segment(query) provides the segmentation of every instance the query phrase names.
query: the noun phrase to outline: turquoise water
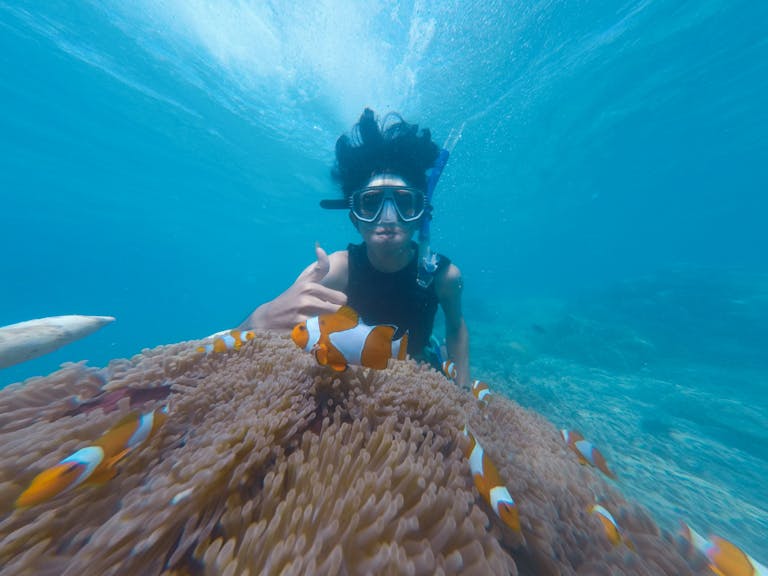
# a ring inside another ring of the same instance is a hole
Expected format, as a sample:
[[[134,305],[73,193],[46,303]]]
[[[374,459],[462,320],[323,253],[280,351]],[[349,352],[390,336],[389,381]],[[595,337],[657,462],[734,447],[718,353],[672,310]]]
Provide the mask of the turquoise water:
[[[336,195],[328,176],[335,139],[353,125],[365,105],[429,126],[438,142],[463,125],[463,133],[437,191],[433,246],[452,257],[466,276],[465,311],[472,339],[472,373],[563,427],[578,428],[604,450],[622,478],[620,489],[644,503],[670,529],[679,517],[736,541],[764,563],[768,561],[765,493],[768,474],[768,271],[766,217],[768,213],[768,41],[764,31],[768,3],[747,1],[523,2],[158,2],[0,2],[0,240],[4,246],[0,287],[0,325],[54,314],[116,315],[117,323],[49,356],[0,372],[0,385],[52,371],[63,361],[86,359],[96,366],[156,345],[201,337],[239,322],[256,305],[278,294],[312,258],[315,240],[331,251],[357,238],[343,214],[319,210],[318,200]]]

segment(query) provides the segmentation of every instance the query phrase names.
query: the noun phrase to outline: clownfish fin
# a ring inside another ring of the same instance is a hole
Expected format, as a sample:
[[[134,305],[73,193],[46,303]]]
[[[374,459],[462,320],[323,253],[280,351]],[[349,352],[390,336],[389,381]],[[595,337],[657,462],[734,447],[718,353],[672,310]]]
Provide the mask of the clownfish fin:
[[[628,535],[624,535],[623,537],[623,541],[625,545],[629,549],[634,552],[637,552],[637,550],[633,540]]]
[[[104,466],[97,469],[83,484],[96,485],[105,484],[116,476],[118,470],[113,466]]]
[[[359,321],[359,315],[354,309],[347,305],[342,305],[339,309],[335,314],[339,315],[351,321],[353,325],[357,325]]]
[[[348,330],[356,327],[359,323],[359,316],[353,309],[347,306],[343,306],[337,311],[330,314],[325,314],[318,317],[318,324],[321,334],[326,336],[332,333]]]
[[[506,500],[498,503],[496,512],[505,524],[516,532],[520,533],[522,529],[520,521],[518,508],[513,501]],[[504,490],[508,495],[508,492],[504,486]]]
[[[402,361],[406,359],[408,344],[408,331],[397,341],[399,343],[398,348],[397,355],[397,359]]]
[[[328,365],[328,353],[327,348],[323,345],[316,345],[312,351],[318,364],[323,365]]]
[[[593,446],[591,454],[592,458],[592,462],[596,468],[601,471],[605,475],[613,480],[617,480],[616,474],[608,468],[607,462],[603,454],[597,448]]]
[[[130,448],[124,448],[113,456],[107,457],[104,462],[104,466],[109,469],[113,468],[130,452]],[[114,476],[113,474],[110,478]]]

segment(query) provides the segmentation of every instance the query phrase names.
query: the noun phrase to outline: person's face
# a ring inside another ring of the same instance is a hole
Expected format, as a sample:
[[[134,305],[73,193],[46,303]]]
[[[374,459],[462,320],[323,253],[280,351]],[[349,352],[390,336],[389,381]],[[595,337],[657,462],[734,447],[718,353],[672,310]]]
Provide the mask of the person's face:
[[[350,214],[352,220],[367,245],[372,248],[393,249],[400,249],[409,245],[412,238],[420,226],[420,219],[413,222],[404,222],[399,216],[391,198],[386,198],[378,218],[373,222],[365,222],[357,219],[354,215]],[[397,175],[390,174],[374,175],[366,184],[366,187],[380,186],[407,187],[407,183]]]

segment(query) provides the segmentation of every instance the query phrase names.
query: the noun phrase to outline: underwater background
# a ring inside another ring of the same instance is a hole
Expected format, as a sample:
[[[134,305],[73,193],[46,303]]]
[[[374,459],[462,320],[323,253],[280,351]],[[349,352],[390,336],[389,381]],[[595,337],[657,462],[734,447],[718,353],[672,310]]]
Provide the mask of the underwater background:
[[[462,133],[434,196],[433,248],[450,256],[463,272],[465,315],[470,332],[472,374],[563,428],[578,429],[604,452],[620,477],[618,489],[646,506],[661,525],[674,530],[679,519],[732,540],[764,564],[768,561],[768,226],[768,35],[768,3],[755,1],[505,2],[280,2],[103,0],[99,2],[0,2],[0,325],[60,314],[113,315],[118,322],[53,354],[0,372],[0,386],[55,370],[62,362],[86,359],[97,366],[157,345],[199,338],[239,323],[255,306],[279,294],[312,259],[315,240],[330,252],[358,239],[344,213],[318,209],[319,199],[338,196],[329,177],[336,137],[350,129],[366,105],[383,115],[393,110],[429,129],[440,143],[453,131]]]

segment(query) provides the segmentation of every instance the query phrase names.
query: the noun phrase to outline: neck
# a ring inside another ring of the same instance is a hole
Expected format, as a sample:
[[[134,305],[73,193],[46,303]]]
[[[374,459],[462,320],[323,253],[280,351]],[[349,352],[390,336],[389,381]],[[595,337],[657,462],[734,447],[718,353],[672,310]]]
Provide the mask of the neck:
[[[389,273],[400,271],[408,265],[415,253],[412,243],[408,242],[405,246],[383,251],[378,251],[372,250],[370,246],[366,243],[366,250],[369,261],[374,268],[382,272]]]

